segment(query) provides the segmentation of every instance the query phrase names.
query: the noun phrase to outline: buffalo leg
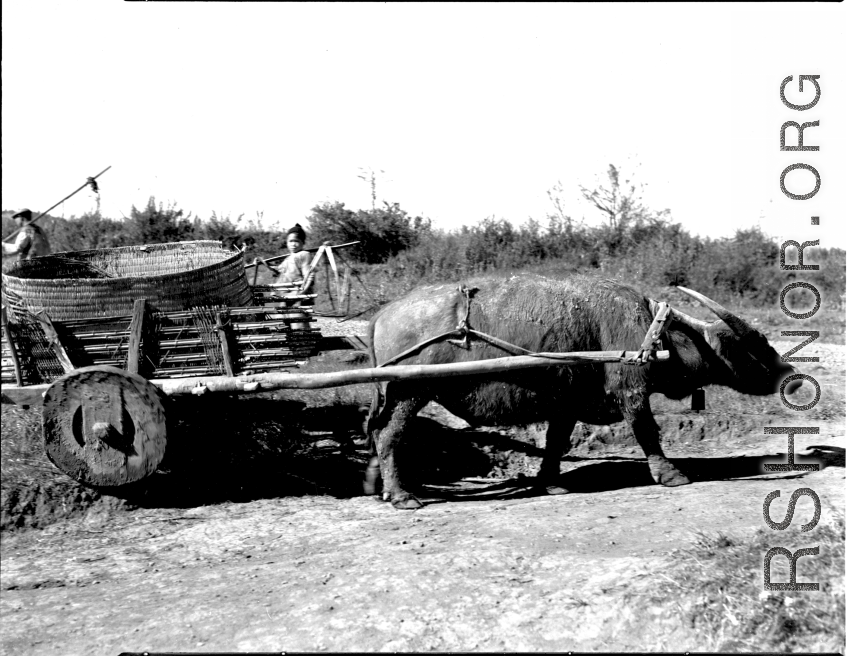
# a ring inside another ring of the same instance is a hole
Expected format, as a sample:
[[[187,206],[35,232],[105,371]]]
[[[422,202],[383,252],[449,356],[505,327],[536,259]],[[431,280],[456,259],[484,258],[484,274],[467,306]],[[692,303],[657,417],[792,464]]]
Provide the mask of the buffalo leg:
[[[368,409],[368,413],[363,425],[363,431],[368,437],[368,444],[370,457],[363,484],[364,495],[374,495],[379,493],[382,483],[377,446],[381,423],[380,419],[384,416],[380,407],[384,397],[379,384],[374,384],[374,388],[371,403]]]
[[[571,443],[570,438],[576,422],[576,418],[569,416],[551,418],[547,428],[545,450],[537,478],[537,486],[541,487],[550,495],[564,494],[569,491],[555,484],[560,473],[561,457],[570,449]]]
[[[365,480],[363,484],[364,495],[373,495],[378,494],[382,483],[379,459],[375,454],[375,449],[372,442],[371,453],[371,457],[365,473]]]
[[[395,401],[390,408],[386,408],[386,412],[390,412],[390,417],[385,426],[380,429],[375,440],[383,482],[383,500],[390,501],[396,509],[417,509],[423,505],[415,496],[403,489],[400,472],[396,458],[396,448],[405,435],[418,412],[426,403],[426,399],[410,398],[403,398]]]
[[[651,474],[655,482],[665,486],[671,487],[689,484],[690,480],[675,467],[666,457],[661,447],[660,440],[660,432],[649,406],[649,402],[645,398],[643,404],[639,407],[626,409],[624,413],[630,425],[639,444],[646,455]]]

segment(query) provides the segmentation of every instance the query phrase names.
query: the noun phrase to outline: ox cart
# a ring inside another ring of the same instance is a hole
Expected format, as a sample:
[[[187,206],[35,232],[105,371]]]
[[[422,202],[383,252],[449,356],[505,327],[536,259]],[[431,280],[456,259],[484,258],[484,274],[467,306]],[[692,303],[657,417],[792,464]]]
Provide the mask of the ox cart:
[[[4,274],[2,403],[41,407],[44,444],[48,457],[63,473],[86,485],[106,489],[134,483],[154,473],[164,457],[168,441],[167,418],[169,405],[182,397],[220,393],[244,394],[286,389],[316,389],[366,383],[499,373],[528,368],[610,362],[636,365],[669,357],[658,343],[670,309],[663,303],[638,350],[561,353],[534,353],[469,362],[427,365],[397,364],[436,340],[475,334],[466,324],[457,326],[455,334],[437,335],[381,366],[326,373],[298,373],[298,369],[316,354],[334,350],[367,348],[364,337],[324,337],[317,327],[312,306],[314,296],[290,285],[248,286],[242,252],[226,252],[214,242],[185,242],[62,254],[27,261]],[[173,256],[179,261],[173,272],[140,275],[131,266]]]

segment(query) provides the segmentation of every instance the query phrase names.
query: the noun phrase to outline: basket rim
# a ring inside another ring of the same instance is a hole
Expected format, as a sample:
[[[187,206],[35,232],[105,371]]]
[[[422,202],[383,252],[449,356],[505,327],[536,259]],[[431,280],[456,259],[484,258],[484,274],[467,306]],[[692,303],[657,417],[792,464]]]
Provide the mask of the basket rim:
[[[115,247],[69,251],[60,251],[51,253],[44,257],[55,256],[84,255],[98,253],[102,253],[130,251],[153,248],[157,250],[180,246],[191,245],[217,246],[222,251],[229,252],[223,246],[223,242],[219,240],[186,240],[188,241],[149,243]]]
[[[72,284],[77,281],[85,285],[100,286],[114,286],[118,280],[123,284],[142,281],[166,281],[170,279],[181,278],[188,274],[202,273],[230,265],[238,258],[243,256],[242,251],[227,251],[223,246],[223,242],[211,240],[196,241],[170,242],[158,244],[149,244],[101,249],[92,249],[81,251],[64,251],[50,254],[43,256],[44,260],[54,257],[72,259],[67,256],[102,252],[135,251],[139,250],[143,247],[158,249],[162,247],[174,247],[187,244],[198,245],[217,245],[221,252],[230,255],[218,262],[178,272],[140,276],[127,276],[104,278],[22,278],[14,275],[10,272],[3,272],[1,277],[23,282],[24,285],[54,285],[60,280],[63,285]],[[35,258],[26,262],[38,261],[42,258]]]

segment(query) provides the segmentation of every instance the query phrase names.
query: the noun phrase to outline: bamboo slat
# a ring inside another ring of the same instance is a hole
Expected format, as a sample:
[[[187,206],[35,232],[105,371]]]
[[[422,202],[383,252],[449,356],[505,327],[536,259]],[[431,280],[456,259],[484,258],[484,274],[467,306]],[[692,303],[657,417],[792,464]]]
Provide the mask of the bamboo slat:
[[[236,375],[241,371],[262,371],[290,367],[312,355],[322,336],[313,323],[310,309],[273,306],[235,307],[218,306],[168,312],[151,311],[139,320],[143,300],[134,305],[135,322],[132,315],[116,314],[111,316],[55,322],[55,332],[69,359],[76,366],[108,365],[124,368],[129,366],[132,353],[138,352],[135,365],[145,377],[182,375]],[[31,363],[30,374],[21,377],[24,384],[53,381],[67,369],[67,361],[63,367],[43,329],[29,318],[29,328],[23,332]],[[228,333],[226,341],[221,338],[221,328]]]
[[[15,381],[18,386],[23,385],[23,377],[21,367],[18,356],[15,349],[15,346],[11,339],[11,335],[9,331],[7,310],[4,305],[2,312],[3,351],[8,353],[8,358],[11,362]],[[4,377],[7,366],[6,359],[4,356]]]
[[[40,324],[46,338],[51,348],[65,373],[73,371],[74,367],[49,317],[46,313],[39,313],[34,316]]]
[[[139,373],[139,363],[141,359],[142,334],[146,312],[146,303],[145,299],[139,299],[134,302],[133,315],[128,333],[127,358],[127,370],[131,373]]]

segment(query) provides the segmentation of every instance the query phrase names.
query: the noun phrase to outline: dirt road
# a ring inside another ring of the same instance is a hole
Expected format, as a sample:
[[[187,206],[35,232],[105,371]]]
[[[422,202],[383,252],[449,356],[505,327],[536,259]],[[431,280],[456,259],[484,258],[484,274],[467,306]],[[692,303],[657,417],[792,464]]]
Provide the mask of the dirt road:
[[[602,650],[648,648],[697,649],[691,628],[680,625],[672,599],[645,607],[638,601],[640,592],[649,590],[677,548],[690,541],[696,531],[721,531],[741,538],[762,525],[762,500],[772,490],[811,486],[823,500],[823,520],[843,512],[844,468],[836,467],[778,482],[759,476],[727,481],[704,481],[676,490],[632,483],[647,474],[644,463],[619,460],[587,463],[571,473],[590,482],[593,470],[622,484],[619,489],[554,497],[521,497],[521,491],[493,483],[468,483],[429,489],[440,496],[419,512],[399,512],[369,496],[347,499],[316,496],[98,515],[5,537],[2,550],[3,653],[11,654],[115,654],[125,650],[225,651],[312,650]],[[774,516],[781,517],[785,507],[775,504]]]
[[[762,435],[763,414],[727,419],[716,409],[702,417],[689,413],[661,415],[667,454],[693,479],[693,485],[669,489],[652,484],[642,453],[607,428],[578,436],[574,457],[564,460],[560,484],[572,493],[557,497],[534,496],[516,475],[538,466],[538,428],[473,431],[436,406],[429,406],[421,423],[429,452],[443,444],[496,444],[498,435],[512,442],[494,473],[510,481],[437,478],[424,489],[424,509],[403,513],[369,496],[341,498],[316,493],[251,499],[243,503],[211,502],[124,510],[96,503],[83,518],[63,520],[41,529],[5,532],[1,545],[0,604],[2,654],[116,654],[122,651],[310,651],[689,650],[716,648],[685,620],[673,595],[657,599],[652,593],[678,555],[700,532],[725,534],[743,542],[764,526],[761,503],[774,488],[783,491],[772,507],[771,516],[782,519],[792,490],[810,486],[822,501],[821,525],[844,515],[844,416],[822,422],[820,435],[798,435],[795,451],[827,466],[817,472],[762,475],[762,458],[785,461],[786,437]],[[775,536],[773,546],[810,546],[816,537],[798,532],[811,507],[801,500],[791,529]],[[823,383],[843,386],[843,367],[839,362]]]

